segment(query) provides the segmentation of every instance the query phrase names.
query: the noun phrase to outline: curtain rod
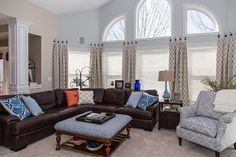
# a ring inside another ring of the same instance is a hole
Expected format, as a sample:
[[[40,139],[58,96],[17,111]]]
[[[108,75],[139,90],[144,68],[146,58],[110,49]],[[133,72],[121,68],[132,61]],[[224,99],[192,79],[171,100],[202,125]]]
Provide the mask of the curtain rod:
[[[225,37],[225,38],[229,36],[231,36],[229,37],[236,35],[236,32],[234,35],[231,31],[229,34],[225,33],[224,32],[223,37]],[[216,37],[221,38],[221,34],[217,34],[219,35]]]
[[[61,41],[56,39],[55,38],[53,42],[55,43],[59,43],[57,44],[62,43],[63,45],[64,41],[65,40],[61,40]],[[68,44],[68,41],[66,39],[65,43]]]
[[[128,44],[126,45],[132,44],[130,45],[134,44],[137,44],[139,42],[135,41],[131,41],[129,42],[128,40],[127,42],[123,42],[123,46],[124,45]]]
[[[90,46],[99,46],[97,47],[102,46],[103,48],[104,44],[102,43],[95,44],[97,43],[91,43]]]
[[[177,37],[174,37],[173,41],[177,41],[177,40],[181,41],[182,39],[180,36],[178,40]],[[186,35],[185,37],[182,38],[186,41],[187,39]],[[172,38],[170,38],[170,41],[172,41]]]

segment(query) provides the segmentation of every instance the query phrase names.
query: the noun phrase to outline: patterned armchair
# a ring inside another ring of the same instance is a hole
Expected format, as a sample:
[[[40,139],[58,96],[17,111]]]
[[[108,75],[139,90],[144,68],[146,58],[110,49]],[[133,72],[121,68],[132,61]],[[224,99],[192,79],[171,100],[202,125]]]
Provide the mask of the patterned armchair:
[[[215,151],[216,157],[220,157],[220,153],[227,148],[234,144],[234,148],[236,149],[236,112],[232,113],[226,113],[216,112],[213,110],[214,106],[213,104],[215,96],[215,92],[201,91],[199,95],[197,100],[195,104],[189,107],[184,107],[180,109],[180,122],[177,128],[177,135],[179,139],[179,145],[182,146],[182,139],[190,141],[208,148]]]

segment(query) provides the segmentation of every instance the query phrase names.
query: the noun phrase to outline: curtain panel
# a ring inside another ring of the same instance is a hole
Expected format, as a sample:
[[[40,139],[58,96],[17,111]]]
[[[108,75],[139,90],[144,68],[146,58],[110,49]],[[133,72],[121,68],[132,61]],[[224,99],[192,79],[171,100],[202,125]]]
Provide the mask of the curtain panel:
[[[236,70],[236,37],[230,36],[231,37],[226,37],[218,40],[217,47],[217,63],[216,68],[217,66],[216,73],[216,80],[218,84],[222,88],[226,87],[229,82],[231,82],[234,86],[236,83],[236,78],[235,80]]]
[[[136,69],[136,44],[134,43],[135,44],[129,43],[131,44],[126,44],[124,43],[122,55],[122,79],[123,79],[125,83],[131,83],[133,85],[135,81]]]
[[[97,47],[95,43],[95,46],[91,46],[90,49],[90,62],[91,74],[92,78],[89,82],[90,89],[91,88],[103,88],[104,86],[104,82],[103,77],[104,79],[103,68],[103,46],[99,44]]]
[[[169,47],[170,54],[169,61],[169,70],[173,72],[174,76],[174,81],[172,82],[170,82],[170,89],[172,97],[175,93],[178,93],[185,106],[189,104],[189,99],[188,80],[188,69],[187,50],[186,41],[171,41]]]
[[[68,88],[68,54],[67,43],[62,42],[58,41],[54,41],[53,48],[53,88],[56,89],[64,89]]]

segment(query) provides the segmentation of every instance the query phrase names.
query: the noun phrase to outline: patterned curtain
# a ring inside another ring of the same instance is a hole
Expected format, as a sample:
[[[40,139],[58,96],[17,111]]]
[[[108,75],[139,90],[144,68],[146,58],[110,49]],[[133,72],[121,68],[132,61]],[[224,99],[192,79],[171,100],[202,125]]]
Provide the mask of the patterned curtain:
[[[136,68],[136,44],[134,43],[128,44],[130,43],[124,43],[122,58],[122,79],[123,79],[125,83],[129,83],[134,84],[135,80]]]
[[[90,88],[103,88],[104,84],[103,83],[103,58],[103,46],[99,44],[96,47],[96,43],[94,46],[91,46],[90,51],[90,62],[91,74],[93,77],[93,79],[89,81],[89,84]]]
[[[226,86],[226,83],[230,82],[231,79],[232,81],[231,83],[235,85],[236,84],[236,80],[234,76],[236,75],[236,37],[230,36],[231,37],[226,37],[218,40],[218,42],[217,47],[218,45],[217,54],[217,61],[216,80],[217,82],[222,88]]]
[[[186,41],[171,41],[169,47],[170,54],[169,61],[169,70],[174,72],[174,81],[170,83],[170,89],[172,96],[174,93],[178,93],[185,106],[189,104],[188,82],[188,67],[187,54],[187,50]]]
[[[53,88],[56,89],[64,89],[68,88],[68,56],[67,43],[62,42],[58,41],[54,41],[53,48]]]

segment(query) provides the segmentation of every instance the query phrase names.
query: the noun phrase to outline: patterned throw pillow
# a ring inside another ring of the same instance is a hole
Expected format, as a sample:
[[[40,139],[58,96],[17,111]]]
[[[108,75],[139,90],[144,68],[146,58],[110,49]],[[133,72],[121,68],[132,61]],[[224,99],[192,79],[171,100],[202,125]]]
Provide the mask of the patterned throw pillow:
[[[79,105],[82,104],[94,104],[94,92],[92,91],[80,91],[78,92],[79,94]]]
[[[144,111],[146,111],[146,108],[151,105],[152,105],[158,101],[159,97],[157,96],[153,96],[146,93],[144,93],[138,105],[138,108]]]
[[[27,106],[28,108],[34,116],[36,116],[40,115],[44,113],[39,105],[34,99],[30,97],[23,96],[21,97]]]
[[[78,104],[79,99],[78,92],[77,90],[72,90],[74,91],[65,91],[65,93],[67,101],[67,105],[68,107],[77,106]]]
[[[0,102],[7,112],[9,112],[9,114],[16,116],[20,118],[20,120],[23,120],[31,116],[32,115],[30,111],[27,107],[23,101],[21,101],[21,98],[17,96],[14,97],[9,99],[4,99],[0,100]]]
[[[137,107],[140,100],[142,98],[143,92],[132,92],[126,104],[126,106],[132,108],[136,108]]]

